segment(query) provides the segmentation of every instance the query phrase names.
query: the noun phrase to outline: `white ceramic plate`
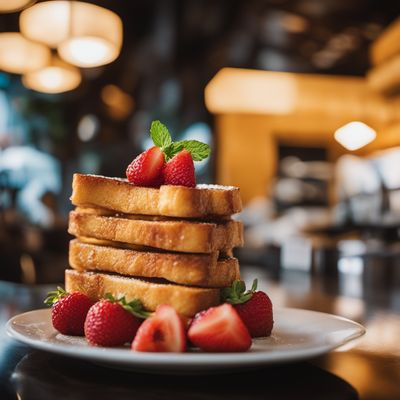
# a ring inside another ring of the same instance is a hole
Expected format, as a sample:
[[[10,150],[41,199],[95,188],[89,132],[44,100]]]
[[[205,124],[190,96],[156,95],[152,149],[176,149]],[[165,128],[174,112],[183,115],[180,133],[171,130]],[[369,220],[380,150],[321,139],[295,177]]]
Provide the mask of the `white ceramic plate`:
[[[159,373],[208,373],[226,370],[249,368],[270,364],[288,362],[309,358],[323,354],[365,334],[365,328],[352,321],[333,315],[300,309],[282,308],[273,310],[275,322],[272,336],[267,338],[254,339],[252,347],[248,352],[240,353],[204,353],[196,351],[181,354],[175,353],[146,353],[134,352],[127,348],[103,348],[89,346],[82,337],[65,336],[57,332],[52,326],[50,309],[41,309],[14,316],[7,324],[7,332],[12,337],[35,348],[68,356],[85,359],[94,362],[120,368]]]

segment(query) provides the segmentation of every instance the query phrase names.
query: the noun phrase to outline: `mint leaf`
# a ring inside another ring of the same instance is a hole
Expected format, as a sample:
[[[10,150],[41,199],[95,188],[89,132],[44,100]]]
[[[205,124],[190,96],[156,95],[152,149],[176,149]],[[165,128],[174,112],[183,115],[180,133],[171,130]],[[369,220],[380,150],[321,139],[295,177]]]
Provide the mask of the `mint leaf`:
[[[150,135],[152,139],[154,144],[162,149],[163,149],[169,146],[172,142],[172,140],[169,132],[167,127],[158,120],[152,122],[150,130]]]
[[[166,161],[168,161],[175,155],[180,152],[184,148],[181,142],[174,142],[172,143],[163,149],[166,159]]]
[[[210,146],[206,144],[196,140],[187,140],[175,142],[172,142],[172,139],[167,127],[158,120],[152,122],[150,129],[150,135],[153,141],[154,145],[162,149],[165,155],[167,162],[175,155],[184,149],[190,152],[194,161],[200,161],[208,157],[211,151]]]
[[[200,161],[206,158],[210,155],[211,150],[209,145],[196,140],[183,140],[185,141],[176,142],[176,146],[177,145],[183,146],[183,148],[190,152],[194,161]]]

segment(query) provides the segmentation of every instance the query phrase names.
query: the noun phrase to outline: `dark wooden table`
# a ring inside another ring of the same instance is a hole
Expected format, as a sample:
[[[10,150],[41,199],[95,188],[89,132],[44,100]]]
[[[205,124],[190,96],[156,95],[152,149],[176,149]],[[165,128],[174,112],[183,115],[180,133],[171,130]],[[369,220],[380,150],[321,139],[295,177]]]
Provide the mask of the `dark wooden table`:
[[[120,371],[98,366],[81,360],[64,357],[32,349],[7,337],[4,331],[5,322],[12,316],[25,311],[43,307],[43,299],[48,290],[54,287],[21,285],[0,281],[0,399],[116,399],[234,399],[338,399],[395,400],[400,398],[400,295],[395,278],[382,286],[378,279],[368,283],[368,277],[351,274],[347,277],[323,278],[295,272],[281,273],[278,279],[271,280],[263,268],[242,266],[243,277],[249,282],[257,275],[260,279],[260,287],[269,293],[275,305],[310,309],[338,314],[355,320],[367,327],[367,334],[350,349],[343,348],[329,354],[303,362],[266,367],[255,370],[215,375],[181,376],[163,376]]]

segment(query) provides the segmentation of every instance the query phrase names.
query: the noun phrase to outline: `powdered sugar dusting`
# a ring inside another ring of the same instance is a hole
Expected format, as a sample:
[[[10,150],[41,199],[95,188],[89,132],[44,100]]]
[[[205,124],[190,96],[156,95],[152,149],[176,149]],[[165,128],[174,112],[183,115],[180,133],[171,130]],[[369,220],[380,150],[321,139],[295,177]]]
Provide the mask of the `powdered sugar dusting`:
[[[224,190],[237,190],[238,188],[239,187],[232,186],[228,186],[213,184],[200,184],[196,185],[197,190],[198,189],[205,189]]]

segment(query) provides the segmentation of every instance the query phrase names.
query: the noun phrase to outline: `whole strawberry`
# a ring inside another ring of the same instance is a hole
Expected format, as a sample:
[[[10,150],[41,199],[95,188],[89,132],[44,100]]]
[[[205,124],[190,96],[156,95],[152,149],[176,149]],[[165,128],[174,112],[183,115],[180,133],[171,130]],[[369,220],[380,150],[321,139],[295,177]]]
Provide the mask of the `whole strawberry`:
[[[261,291],[256,291],[257,287],[257,280],[254,280],[251,290],[247,291],[244,281],[237,280],[228,288],[224,288],[222,292],[223,298],[226,302],[233,304],[236,310],[248,329],[252,337],[261,337],[270,335],[273,327],[273,309],[271,301],[267,294]]]
[[[61,333],[66,335],[83,336],[84,332],[84,323],[88,312],[93,303],[93,301],[87,296],[82,293],[76,292],[70,294],[60,287],[58,287],[57,290],[49,292],[48,296],[44,302],[48,305],[52,305],[51,314],[53,327]]]
[[[176,185],[180,185],[192,187],[196,185],[193,161],[200,161],[208,157],[210,153],[210,148],[207,144],[194,140],[188,140],[173,142],[170,134],[166,126],[159,121],[153,121],[150,128],[150,136],[155,146],[138,155],[127,168],[126,173],[129,182],[139,186],[158,187],[163,184]]]
[[[117,300],[107,293],[106,299],[99,300],[90,308],[85,321],[84,330],[86,338],[89,344],[97,346],[108,346],[106,347],[121,346],[132,341],[142,321],[139,319],[145,317],[149,314],[142,310],[140,302],[136,300],[128,303],[124,297]]]
[[[165,165],[162,172],[164,184],[187,186],[188,187],[196,187],[195,171],[193,159],[190,152],[184,149],[177,154],[167,163]]]
[[[128,167],[127,166],[126,174],[128,181],[136,185],[154,187],[159,186],[162,182],[161,174],[165,161],[164,153],[162,151],[159,147],[153,146],[136,157]]]

